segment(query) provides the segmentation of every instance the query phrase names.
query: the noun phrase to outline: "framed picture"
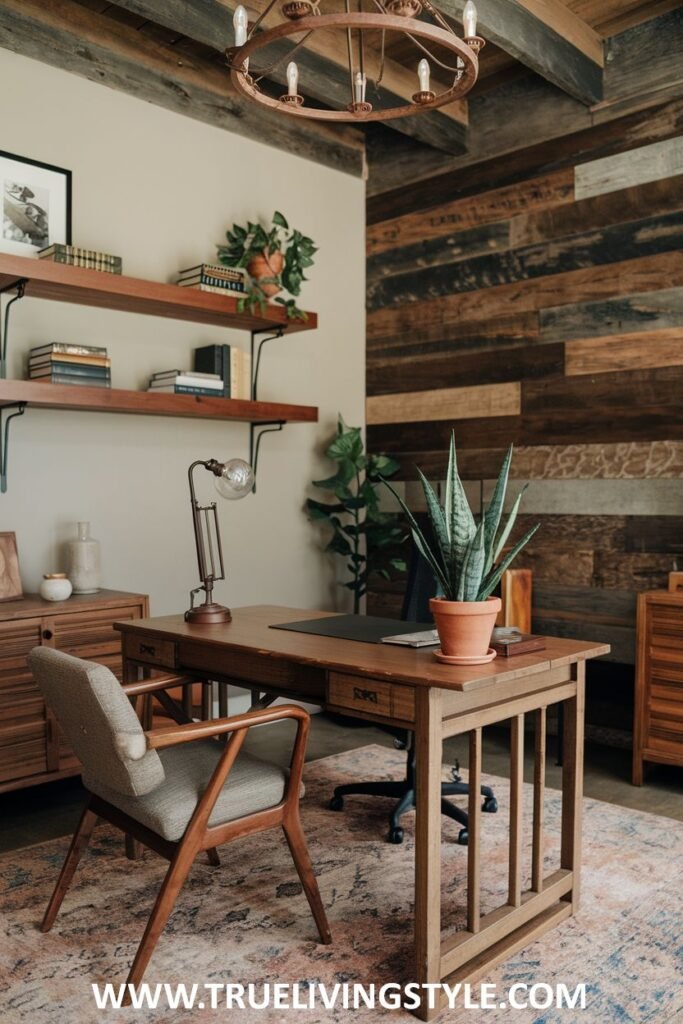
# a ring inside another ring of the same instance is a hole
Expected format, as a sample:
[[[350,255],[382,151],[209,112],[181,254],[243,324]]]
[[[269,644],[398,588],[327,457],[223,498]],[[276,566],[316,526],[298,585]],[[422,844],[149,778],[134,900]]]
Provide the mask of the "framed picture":
[[[0,251],[17,255],[27,256],[34,255],[41,249],[55,243],[71,244],[71,206],[72,178],[71,171],[8,153],[0,150],[0,197],[2,201],[2,231],[0,237]]]
[[[0,602],[15,600],[23,597],[22,585],[20,575],[15,532],[0,532]]]

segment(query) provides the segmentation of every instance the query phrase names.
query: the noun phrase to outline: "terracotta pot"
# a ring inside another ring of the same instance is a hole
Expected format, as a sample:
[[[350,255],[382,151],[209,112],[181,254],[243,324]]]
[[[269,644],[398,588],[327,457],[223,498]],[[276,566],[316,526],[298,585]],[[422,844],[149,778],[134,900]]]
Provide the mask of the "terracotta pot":
[[[264,251],[261,255],[254,256],[247,265],[247,271],[258,287],[267,297],[271,298],[278,294],[282,289],[281,285],[270,282],[261,284],[261,279],[279,277],[284,267],[284,255],[280,252],[268,253]]]
[[[479,658],[485,659],[490,646],[491,636],[495,621],[502,604],[500,597],[490,597],[483,601],[477,602],[449,601],[439,598],[431,598],[430,607],[438,632],[443,655],[472,659]]]

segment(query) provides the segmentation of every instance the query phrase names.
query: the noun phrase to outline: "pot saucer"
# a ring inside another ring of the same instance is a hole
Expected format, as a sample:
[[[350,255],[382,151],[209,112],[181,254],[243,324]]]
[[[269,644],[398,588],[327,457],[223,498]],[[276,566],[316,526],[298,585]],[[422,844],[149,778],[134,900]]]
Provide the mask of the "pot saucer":
[[[451,656],[444,654],[440,647],[432,652],[435,658],[439,661],[446,664],[467,666],[472,665],[486,664],[492,662],[497,656],[496,652],[493,648],[489,648],[486,655],[475,657]]]

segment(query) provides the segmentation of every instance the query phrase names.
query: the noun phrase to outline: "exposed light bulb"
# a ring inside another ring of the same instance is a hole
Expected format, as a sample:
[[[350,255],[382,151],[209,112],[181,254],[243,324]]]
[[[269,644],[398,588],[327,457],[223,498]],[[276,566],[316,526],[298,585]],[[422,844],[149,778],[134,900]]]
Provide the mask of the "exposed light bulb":
[[[477,10],[473,0],[467,0],[463,12],[463,20],[464,34],[465,38],[475,38],[477,34]]]
[[[220,475],[215,480],[215,488],[221,496],[230,500],[236,500],[242,498],[252,490],[255,478],[252,467],[242,459],[231,459],[223,464]]]
[[[428,62],[425,58],[422,58],[418,65],[418,74],[420,91],[426,93],[430,91],[430,66]]]
[[[240,5],[234,10],[233,23],[235,34],[235,47],[241,47],[247,42],[248,20],[247,12],[244,6]]]
[[[366,85],[366,76],[363,72],[357,71],[354,80],[354,87],[355,103],[365,103]]]
[[[287,77],[288,95],[295,96],[298,94],[298,69],[297,65],[294,61],[290,61],[287,67],[286,75]]]

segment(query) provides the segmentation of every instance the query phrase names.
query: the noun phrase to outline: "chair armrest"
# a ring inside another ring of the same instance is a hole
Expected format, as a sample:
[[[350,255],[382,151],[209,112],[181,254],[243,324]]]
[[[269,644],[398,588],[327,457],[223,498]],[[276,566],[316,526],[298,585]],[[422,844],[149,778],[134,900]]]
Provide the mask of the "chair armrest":
[[[182,685],[192,684],[202,680],[182,675],[166,675],[150,679],[129,683],[124,683],[121,688],[126,696],[137,696]]]
[[[280,706],[254,710],[239,715],[207,721],[165,727],[145,733],[148,749],[159,749],[178,744],[244,730],[256,726],[290,718],[307,722],[309,715],[304,709],[293,705],[282,705]]]

